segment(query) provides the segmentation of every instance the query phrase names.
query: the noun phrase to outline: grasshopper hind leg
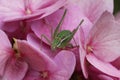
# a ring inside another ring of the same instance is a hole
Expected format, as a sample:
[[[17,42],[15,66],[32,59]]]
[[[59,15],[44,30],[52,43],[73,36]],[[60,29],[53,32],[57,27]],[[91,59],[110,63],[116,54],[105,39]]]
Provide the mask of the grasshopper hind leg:
[[[70,43],[68,44],[67,45],[68,48],[73,48],[74,46]]]
[[[69,48],[73,48],[78,46],[78,45],[74,37],[73,36],[73,40],[75,44],[76,45],[74,45],[70,43],[67,44],[68,49]]]
[[[73,38],[74,42],[76,47],[79,46],[76,41],[74,37]]]

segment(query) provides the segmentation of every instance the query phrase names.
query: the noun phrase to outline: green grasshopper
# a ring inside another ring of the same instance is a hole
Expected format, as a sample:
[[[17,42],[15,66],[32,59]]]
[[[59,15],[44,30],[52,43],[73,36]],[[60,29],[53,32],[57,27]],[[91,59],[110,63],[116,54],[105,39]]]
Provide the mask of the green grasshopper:
[[[48,41],[51,46],[51,50],[56,50],[56,48],[60,48],[63,49],[69,45],[69,43],[72,39],[79,28],[81,24],[82,24],[84,20],[80,21],[79,26],[78,24],[77,28],[75,28],[72,32],[68,30],[65,30],[59,31],[59,29],[63,21],[66,14],[67,10],[65,10],[63,15],[61,19],[54,32],[52,35],[52,43],[45,35],[41,35],[41,40],[43,36],[47,41]]]

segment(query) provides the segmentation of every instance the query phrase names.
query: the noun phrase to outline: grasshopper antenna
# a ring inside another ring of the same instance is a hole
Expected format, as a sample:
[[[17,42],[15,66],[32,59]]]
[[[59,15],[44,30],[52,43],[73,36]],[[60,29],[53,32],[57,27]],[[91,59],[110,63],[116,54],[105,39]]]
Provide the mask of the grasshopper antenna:
[[[84,21],[84,19],[82,19],[76,29],[76,32],[78,30],[80,26]]]
[[[76,29],[73,30],[73,35],[76,33],[80,26],[84,21],[84,19],[82,19]]]
[[[84,21],[84,19],[82,19],[77,27],[77,28],[72,31],[73,33],[72,35],[73,37],[75,33],[76,33],[80,26]],[[73,39],[77,47],[77,44],[74,38],[74,36]]]
[[[55,37],[58,33],[58,31],[63,21],[67,11],[67,9],[65,9],[64,13],[58,25],[57,26],[53,35],[53,38],[55,38]]]

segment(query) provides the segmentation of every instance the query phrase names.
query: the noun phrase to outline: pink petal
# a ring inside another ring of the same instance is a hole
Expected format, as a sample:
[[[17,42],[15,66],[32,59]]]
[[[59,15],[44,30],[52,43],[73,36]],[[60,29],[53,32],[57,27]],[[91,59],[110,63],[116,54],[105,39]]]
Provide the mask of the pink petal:
[[[83,46],[85,39],[84,34],[82,28],[80,28],[79,32],[80,30],[80,34],[78,35],[79,37],[79,48],[80,62],[82,71],[85,78],[88,78],[88,74],[86,66],[86,62],[85,58],[86,56],[86,52],[83,47],[85,46]]]
[[[22,16],[23,16],[21,12],[23,9],[24,11],[24,1],[22,0],[18,0],[20,1],[13,0],[12,4],[11,2],[10,4],[10,0],[1,0],[0,3],[0,14],[2,18],[6,20],[7,19],[11,20],[12,19],[18,18]]]
[[[69,4],[73,6],[73,5],[77,5],[75,6],[80,8],[78,11],[82,12],[84,15],[85,16],[93,23],[95,23],[97,20],[102,14],[105,10],[106,10],[112,13],[113,11],[113,0],[88,0],[90,1],[86,0],[69,0]]]
[[[3,50],[0,50],[0,75],[3,75],[6,65],[7,61],[10,56],[9,53]]]
[[[40,72],[38,71],[32,70],[30,69],[27,73],[23,80],[42,80],[40,76]]]
[[[30,22],[22,21],[14,21],[10,22],[3,22],[3,26],[2,24],[1,29],[5,31],[8,36],[11,41],[13,37],[19,39],[26,39],[26,35],[31,32],[32,32],[30,26]]]
[[[113,0],[88,0],[90,1],[86,0],[80,0],[79,3],[81,10],[85,15],[89,20],[90,18],[90,21],[94,23],[94,22],[98,21],[97,20],[102,14],[105,10],[107,10],[111,12],[113,11]]]
[[[93,54],[90,54],[86,56],[87,59],[89,63],[90,63],[96,68],[104,73],[109,75],[112,76],[120,78],[120,71],[109,63],[105,62],[102,61],[96,58]]]
[[[5,72],[5,73],[2,80],[22,80],[24,77],[28,68],[28,66],[25,62],[19,61],[13,59],[10,61],[9,62],[6,67]]]
[[[57,54],[55,50],[55,52],[51,51],[51,50],[50,46],[46,45],[43,41],[41,44],[41,40],[34,35],[36,34],[28,34],[27,38],[27,42],[31,45],[35,47],[36,49],[40,50],[40,49],[46,54],[50,57],[53,57]]]
[[[6,65],[6,63],[11,54],[9,53],[12,53],[11,46],[11,45],[6,34],[1,30],[0,31],[0,64],[1,62],[0,67],[0,75],[3,75],[4,69]]]
[[[85,78],[88,78],[88,75],[86,65],[86,60],[85,59],[86,55],[85,50],[84,51],[81,47],[79,50],[80,55],[80,59],[81,67],[83,74]]]
[[[120,23],[120,12],[119,12],[115,15],[115,19]]]
[[[119,52],[120,48],[120,24],[119,24],[116,22],[115,21],[113,15],[107,12],[105,12],[97,22],[91,30],[89,34],[91,35],[88,36],[88,40],[86,44],[87,45],[88,45],[92,47],[93,47],[93,53],[100,59],[104,61],[112,61],[116,59],[120,56]]]
[[[46,80],[42,78],[41,79],[40,73],[37,71],[33,70],[29,70],[27,74],[24,79],[25,80]],[[58,74],[55,72],[56,73],[51,75],[50,73],[50,76],[46,79],[49,80],[68,80],[68,78],[66,77],[64,77],[64,73],[62,74]],[[65,72],[65,70],[63,71],[60,70],[60,72]]]
[[[114,4],[114,0],[103,0],[105,4],[106,8],[106,10],[112,13],[113,13]]]
[[[40,18],[42,18],[51,14],[59,9],[65,5],[66,5],[67,1],[68,0],[58,0],[56,3],[51,6],[44,9],[43,8],[44,15],[42,15],[42,17]],[[41,11],[42,11],[42,10],[41,9]]]
[[[113,78],[105,75],[99,75],[98,77],[103,80],[117,80]]]
[[[7,36],[1,29],[0,32],[0,49],[2,50],[6,49],[4,50],[9,49],[11,48],[11,45]]]
[[[62,79],[62,80],[69,80],[75,68],[75,64],[76,64],[76,59],[75,59],[75,55],[72,52],[63,50],[56,55],[54,60],[58,66],[58,68],[60,68],[58,69],[59,71],[54,72],[54,78],[53,79],[55,78],[56,80],[61,80]],[[62,76],[63,76],[63,79]],[[57,75],[59,75],[57,76]],[[59,69],[60,69],[60,70]],[[56,77],[56,78],[55,77]],[[61,77],[61,78],[60,78]],[[51,80],[52,80],[52,79]]]
[[[35,0],[37,1],[33,0],[29,0],[27,1],[23,1],[27,3],[25,4],[29,4],[29,6],[31,6],[33,10],[39,10],[40,8],[44,8],[50,6],[51,3],[51,5],[53,4],[58,1],[56,0],[44,0],[46,1],[42,0]]]
[[[55,74],[54,76],[50,77],[50,80],[69,80],[68,77],[65,76],[67,75]],[[64,71],[62,72],[63,71],[60,71],[64,74],[66,72]]]
[[[51,35],[52,35],[51,31],[52,27],[48,24],[48,26],[46,22],[45,24],[43,20],[37,20],[36,22],[35,20],[31,26],[33,27],[31,27],[34,32],[37,36],[37,37],[41,39],[41,34],[42,35],[45,35],[51,42]],[[42,40],[46,43],[50,45],[46,40],[45,38],[42,38]],[[41,28],[42,28],[42,29],[41,30]]]
[[[114,61],[111,63],[113,65],[120,70],[120,66],[119,61],[120,63],[120,57],[118,58]]]
[[[36,70],[39,71],[43,71],[47,69],[51,71],[55,70],[56,68],[56,63],[47,55],[42,51],[37,49],[36,48],[25,41],[23,40],[24,41],[18,40],[17,39],[16,43],[18,47],[19,52],[23,54],[24,59],[29,63],[30,67],[31,67]]]
[[[14,32],[17,28],[18,30],[19,25],[20,27],[20,22],[16,21],[18,22],[15,21],[14,22],[10,22],[4,23],[4,25],[0,28],[3,30],[9,32]]]

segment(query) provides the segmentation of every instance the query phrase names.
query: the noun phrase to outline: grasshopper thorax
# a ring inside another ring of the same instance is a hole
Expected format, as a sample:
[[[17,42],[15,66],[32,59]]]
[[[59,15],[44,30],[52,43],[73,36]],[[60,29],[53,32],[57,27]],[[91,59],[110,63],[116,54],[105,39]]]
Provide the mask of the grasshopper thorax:
[[[60,32],[55,36],[55,38],[52,42],[51,49],[54,50],[57,48],[65,48],[68,44],[72,38],[72,32],[68,30],[64,30]]]

